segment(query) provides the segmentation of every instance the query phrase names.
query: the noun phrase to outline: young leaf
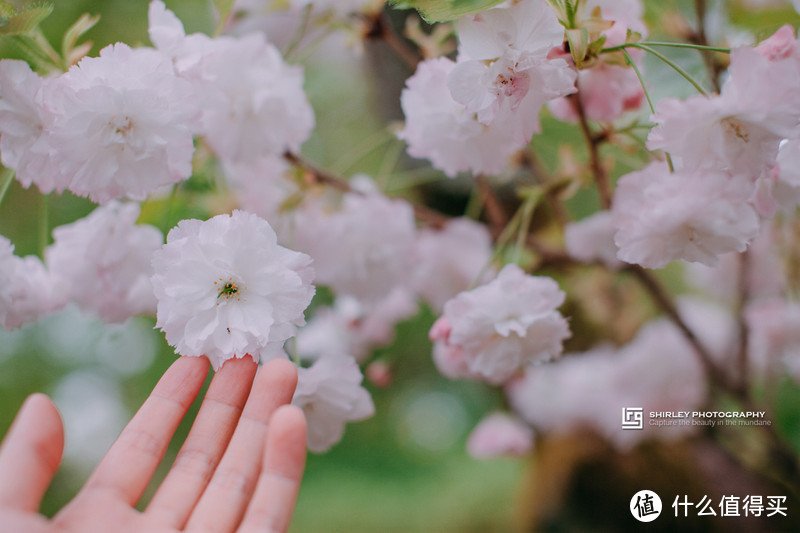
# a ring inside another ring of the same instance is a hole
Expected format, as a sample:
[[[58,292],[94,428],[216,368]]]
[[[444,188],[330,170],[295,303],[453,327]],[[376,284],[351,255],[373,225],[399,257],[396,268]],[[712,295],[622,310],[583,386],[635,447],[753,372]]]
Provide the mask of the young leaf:
[[[78,47],[77,41],[99,21],[99,15],[93,16],[85,13],[68,29],[64,35],[62,42],[62,55],[67,63],[66,68],[75,63],[88,53],[91,47],[91,42],[84,43]]]
[[[570,51],[574,62],[577,68],[582,68],[585,59],[587,55],[589,44],[589,38],[588,31],[584,28],[579,29],[570,29],[566,30],[566,34],[567,40],[570,46]]]
[[[13,35],[28,34],[32,32],[39,24],[43,20],[53,12],[53,2],[47,2],[29,6],[17,11],[7,2],[0,3],[0,13],[3,17],[2,22],[7,22],[0,29],[0,35]]]

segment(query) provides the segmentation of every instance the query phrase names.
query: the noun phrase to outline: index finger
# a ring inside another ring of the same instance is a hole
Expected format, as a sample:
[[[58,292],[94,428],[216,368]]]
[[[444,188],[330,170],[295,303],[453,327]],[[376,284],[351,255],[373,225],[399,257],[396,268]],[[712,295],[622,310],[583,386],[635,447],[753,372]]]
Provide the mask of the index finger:
[[[130,505],[135,505],[146,488],[165,452],[171,438],[180,422],[199,393],[208,372],[209,362],[205,357],[182,357],[173,363],[157,384],[148,398],[117,439],[82,489],[81,493],[97,489],[111,491],[119,499]]]

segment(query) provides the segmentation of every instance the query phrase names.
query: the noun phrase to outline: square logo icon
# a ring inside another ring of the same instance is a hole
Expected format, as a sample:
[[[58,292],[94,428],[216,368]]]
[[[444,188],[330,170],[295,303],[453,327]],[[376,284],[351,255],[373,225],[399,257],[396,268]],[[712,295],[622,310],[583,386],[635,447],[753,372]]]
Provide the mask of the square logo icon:
[[[637,407],[622,407],[622,430],[643,430],[643,408]]]

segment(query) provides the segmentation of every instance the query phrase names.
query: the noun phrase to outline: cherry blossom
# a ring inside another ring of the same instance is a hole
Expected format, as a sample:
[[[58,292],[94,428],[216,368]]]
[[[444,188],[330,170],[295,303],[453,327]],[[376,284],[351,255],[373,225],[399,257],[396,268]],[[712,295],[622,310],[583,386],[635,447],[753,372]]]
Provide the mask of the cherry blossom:
[[[55,228],[53,232],[54,243],[45,250],[46,263],[57,284],[66,290],[68,299],[82,309],[92,313],[107,322],[122,322],[130,317],[143,314],[153,314],[157,306],[150,280],[152,255],[163,243],[163,234],[153,226],[135,224],[141,210],[137,204],[112,201],[95,209],[86,217],[75,222]]]
[[[344,194],[339,207],[331,209],[312,204],[298,221],[292,245],[313,257],[318,284],[330,286],[337,294],[353,296],[364,303],[374,303],[384,298],[396,286],[407,283],[416,233],[413,210],[406,200],[389,198],[373,190],[365,193],[354,191]],[[371,182],[355,179],[356,187],[360,180],[363,187],[372,188]]]
[[[614,242],[614,234],[616,230],[613,223],[613,214],[608,211],[600,211],[578,222],[573,222],[566,225],[564,235],[566,251],[573,258],[583,262],[599,261],[612,269],[620,268],[622,264],[617,257],[618,249]]]
[[[455,100],[465,105],[466,111],[477,114],[478,122],[490,124],[497,120],[513,131],[517,142],[527,143],[533,134],[540,129],[538,116],[541,106],[549,100],[575,92],[575,73],[562,58],[548,59],[549,50],[563,44],[564,29],[544,0],[524,0],[507,7],[499,7],[459,19],[457,30],[460,46],[460,58],[448,76],[448,85]]]
[[[158,187],[186,179],[192,174],[193,136],[199,111],[191,84],[176,76],[170,60],[153,49],[132,49],[123,43],[105,47],[97,58],[85,58],[66,73],[44,87],[44,103],[55,115],[45,138],[52,158],[52,168],[57,168],[70,191],[101,203],[124,196],[141,200]]]
[[[172,12],[166,9],[160,0],[153,0],[149,8],[150,37],[158,49],[173,59],[179,75],[192,83],[199,97],[203,111],[201,131],[216,154],[226,162],[249,162],[268,154],[278,155],[286,151],[298,151],[301,145],[308,137],[314,125],[314,114],[303,90],[303,72],[301,67],[286,65],[277,49],[266,41],[262,33],[252,33],[239,37],[224,36],[213,38],[200,34],[186,35],[182,24]]]
[[[467,451],[475,458],[488,458],[500,456],[525,456],[530,452],[533,446],[533,431],[520,420],[505,413],[497,412],[488,415],[474,428],[467,442]]]
[[[44,194],[56,189],[63,190],[68,184],[62,180],[58,180],[58,173],[50,167],[49,149],[46,142],[46,132],[53,117],[42,102],[44,80],[31,70],[26,62],[7,59],[0,61],[0,153],[3,165],[16,171],[16,178],[27,188],[34,182]]]
[[[14,254],[14,245],[6,238],[0,235],[0,288],[0,325],[9,330],[18,328],[28,323],[34,322],[49,312],[57,310],[66,303],[65,297],[39,258],[35,256],[19,257]]]
[[[298,369],[298,383],[292,403],[304,410],[308,427],[307,441],[309,450],[317,453],[326,451],[342,438],[346,422],[366,419],[374,415],[374,405],[368,391],[361,386],[363,376],[354,359],[348,355],[332,354],[318,359],[311,367]]]
[[[438,58],[420,62],[414,75],[409,78],[401,95],[401,104],[405,117],[405,125],[397,136],[408,143],[408,154],[414,157],[429,159],[432,165],[452,178],[459,172],[470,171],[476,174],[497,174],[504,169],[510,156],[527,144],[514,137],[512,130],[498,123],[487,126],[478,122],[474,115],[466,110],[464,105],[454,100],[447,85],[447,77],[456,64],[447,58]]]
[[[225,360],[249,355],[256,361],[282,356],[283,343],[296,333],[296,327],[305,323],[303,312],[313,297],[311,259],[304,254],[279,246],[274,232],[267,222],[253,214],[235,210],[232,215],[219,215],[206,221],[184,220],[170,231],[165,245],[153,255],[154,272],[152,282],[158,302],[156,326],[163,330],[169,343],[183,356],[208,356],[214,368],[218,369]]]
[[[463,292],[445,304],[443,314],[431,330],[431,339],[449,349],[450,355],[463,356],[462,363],[469,375],[496,384],[505,382],[521,369],[531,364],[548,361],[560,355],[563,340],[570,336],[568,324],[556,309],[564,302],[565,296],[554,280],[544,277],[527,276],[517,265],[508,265],[501,270],[496,279],[471,291]]]
[[[490,263],[492,256],[492,246],[490,233],[485,226],[466,218],[458,218],[450,221],[441,229],[423,229],[419,231],[415,248],[415,263],[411,283],[415,291],[437,312],[441,312],[446,301],[477,283],[488,281],[496,274]]]
[[[759,220],[754,210],[746,201],[749,190],[726,174],[712,169],[671,173],[664,163],[654,162],[641,170],[630,173],[619,180],[614,202],[615,242],[619,249],[618,256],[621,260],[651,268],[661,268],[671,261],[680,259],[716,266],[719,255],[728,252],[742,252],[759,231]]]
[[[366,360],[373,349],[387,345],[394,339],[396,324],[402,320],[410,317],[418,310],[414,296],[402,287],[397,287],[385,298],[373,304],[366,304],[349,295],[339,296],[332,307],[323,306],[316,309],[314,316],[297,334],[297,352],[302,359],[316,359],[330,353],[345,353],[351,355],[359,362]]]

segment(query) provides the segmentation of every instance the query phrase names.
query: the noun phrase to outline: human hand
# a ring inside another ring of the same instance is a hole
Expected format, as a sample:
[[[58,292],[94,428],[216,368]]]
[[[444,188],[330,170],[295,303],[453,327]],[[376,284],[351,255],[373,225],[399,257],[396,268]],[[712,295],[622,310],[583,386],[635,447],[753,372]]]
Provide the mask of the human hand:
[[[256,376],[257,365],[249,358],[229,360],[213,378],[193,426],[172,467],[143,513],[135,508],[164,454],[170,439],[204,383],[210,365],[205,358],[181,357],[170,367],[74,499],[50,520],[36,512],[60,462],[64,443],[63,425],[53,402],[43,394],[34,394],[25,401],[0,449],[0,531],[12,533],[139,533],[206,532],[269,533],[286,532],[292,515],[305,463],[306,426],[302,411],[289,405],[298,379],[294,365],[282,360],[269,361]]]

